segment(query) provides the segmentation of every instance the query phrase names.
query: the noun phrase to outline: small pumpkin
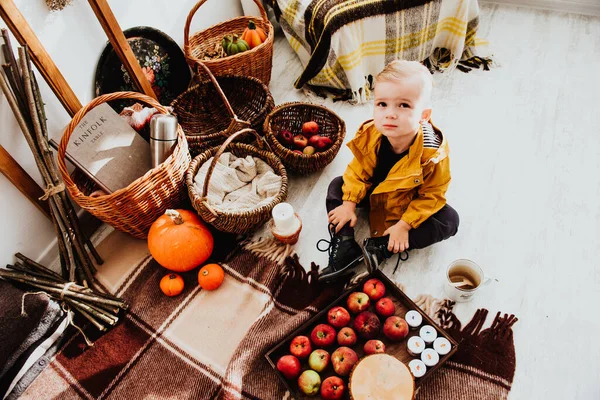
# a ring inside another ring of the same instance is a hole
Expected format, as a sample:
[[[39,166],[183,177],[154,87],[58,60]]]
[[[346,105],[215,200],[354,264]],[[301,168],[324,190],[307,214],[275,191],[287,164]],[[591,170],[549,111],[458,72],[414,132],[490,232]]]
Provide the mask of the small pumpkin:
[[[226,49],[225,50],[228,55],[233,55],[249,50],[250,48],[247,42],[242,39],[241,39],[236,35],[234,33],[231,43],[228,44]]]
[[[248,43],[250,49],[252,49],[264,42],[266,39],[266,35],[263,29],[256,26],[255,22],[251,20],[248,24],[248,27],[244,31],[241,38]]]
[[[162,292],[167,296],[171,297],[179,295],[183,291],[184,287],[184,282],[183,278],[179,275],[174,273],[171,273],[164,276],[161,280],[159,285]]]
[[[220,265],[212,263],[204,266],[199,270],[198,277],[198,282],[202,289],[207,290],[215,290],[223,283],[224,279],[224,270]]]
[[[206,226],[195,213],[187,210],[175,210],[169,209],[152,224],[148,234],[148,247],[153,258],[161,265],[170,270],[178,272],[186,272],[205,262],[212,253],[214,245],[213,236]]]

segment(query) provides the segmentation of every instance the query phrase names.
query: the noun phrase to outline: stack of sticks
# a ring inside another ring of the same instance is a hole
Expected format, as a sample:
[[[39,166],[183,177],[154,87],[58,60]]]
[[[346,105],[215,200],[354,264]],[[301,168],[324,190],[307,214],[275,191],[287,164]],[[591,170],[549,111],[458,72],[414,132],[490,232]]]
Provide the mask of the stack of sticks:
[[[63,303],[71,309],[76,311],[86,318],[101,331],[105,331],[119,321],[118,314],[121,309],[125,310],[129,306],[122,300],[109,294],[96,292],[89,288],[67,280],[57,273],[30,259],[18,252],[15,256],[18,260],[13,265],[8,264],[6,269],[0,269],[0,277],[44,292],[52,298]]]
[[[27,47],[18,48],[19,62],[15,59],[7,30],[3,29],[2,34],[5,43],[1,45],[4,58],[0,75],[0,85],[17,120],[23,134],[31,150],[45,186],[45,194],[43,199],[49,201],[52,219],[57,236],[60,253],[62,277],[87,287],[93,283],[93,277],[96,270],[90,258],[90,254],[99,265],[103,262],[91,242],[81,231],[78,218],[71,202],[64,191],[64,184],[58,172],[53,153],[49,147],[45,112],[38,85],[32,70]]]
[[[65,191],[65,186],[58,172],[54,156],[49,146],[45,112],[38,84],[32,70],[30,57],[26,46],[18,48],[19,61],[15,58],[7,31],[3,28],[2,37],[4,42],[1,46],[1,52],[4,58],[0,72],[0,87],[4,93],[26,140],[31,150],[45,187],[43,199],[49,202],[51,217],[57,235],[60,257],[61,275],[18,253],[16,257],[20,260],[13,265],[7,265],[8,270],[0,270],[0,277],[41,290],[79,312],[101,330],[116,323],[119,310],[127,307],[123,301],[112,296],[92,290],[95,284],[94,276],[96,269],[91,258],[98,264],[104,263],[90,240],[85,236],[80,227],[78,218],[73,206]]]

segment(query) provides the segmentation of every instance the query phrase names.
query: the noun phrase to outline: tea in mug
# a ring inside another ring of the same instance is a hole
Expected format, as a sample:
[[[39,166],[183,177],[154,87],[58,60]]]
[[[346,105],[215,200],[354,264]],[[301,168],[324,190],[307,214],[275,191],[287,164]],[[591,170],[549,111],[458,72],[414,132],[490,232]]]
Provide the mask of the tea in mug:
[[[451,282],[455,283],[463,281],[467,281],[462,285],[456,287],[459,289],[465,290],[469,290],[476,289],[481,283],[481,277],[479,273],[472,268],[468,266],[459,264],[452,267],[448,273],[448,276]]]

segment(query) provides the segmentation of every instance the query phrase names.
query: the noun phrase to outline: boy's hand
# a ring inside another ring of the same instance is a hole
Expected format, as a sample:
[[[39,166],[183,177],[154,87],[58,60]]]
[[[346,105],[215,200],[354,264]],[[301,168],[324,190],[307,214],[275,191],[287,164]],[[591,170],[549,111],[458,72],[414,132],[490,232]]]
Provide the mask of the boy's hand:
[[[356,207],[356,203],[348,201],[344,201],[343,204],[328,213],[328,221],[336,226],[335,229],[336,234],[346,223],[350,222],[350,227],[354,227],[357,221],[357,217],[355,211]]]
[[[409,248],[409,231],[411,230],[411,226],[407,223],[401,220],[386,230],[383,235],[390,235],[388,245],[388,251],[395,253],[403,252]]]

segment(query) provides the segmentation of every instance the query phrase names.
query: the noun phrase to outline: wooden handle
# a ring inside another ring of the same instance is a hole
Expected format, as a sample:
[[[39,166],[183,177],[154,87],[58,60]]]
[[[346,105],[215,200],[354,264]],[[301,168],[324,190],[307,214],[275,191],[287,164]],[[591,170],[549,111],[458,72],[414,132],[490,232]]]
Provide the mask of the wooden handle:
[[[184,51],[187,57],[189,53],[189,32],[191,23],[194,16],[197,11],[207,0],[200,0],[191,10],[187,17],[186,22],[184,28]],[[267,23],[269,22],[267,14],[264,8],[259,0],[253,0],[258,7],[262,19]]]
[[[152,88],[150,83],[142,71],[141,67],[132,50],[106,0],[88,0],[89,3],[106,34],[115,51],[132,79],[136,88],[146,95],[158,99]]]
[[[220,157],[227,147],[234,139],[243,134],[249,132],[253,133],[257,140],[258,147],[262,149],[264,145],[262,138],[258,135],[256,131],[250,128],[245,128],[229,136],[216,152],[207,172],[204,182],[202,194],[202,198],[206,198],[208,191],[208,187],[211,176],[216,165]]]
[[[232,120],[236,120],[240,121],[236,115],[234,111],[227,98],[222,90],[215,77],[207,66],[203,62],[198,61],[197,63],[204,71],[208,76],[211,81],[215,87],[225,106]]]
[[[42,189],[5,149],[4,147],[0,145],[0,172],[23,194],[48,218],[51,219],[48,202],[39,199],[45,194]]]

